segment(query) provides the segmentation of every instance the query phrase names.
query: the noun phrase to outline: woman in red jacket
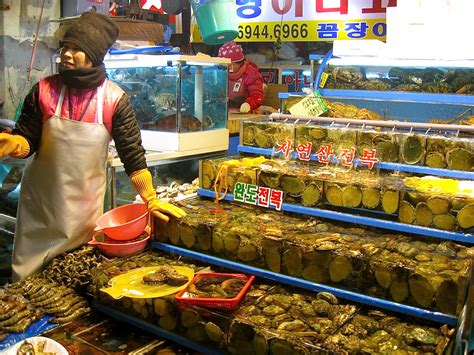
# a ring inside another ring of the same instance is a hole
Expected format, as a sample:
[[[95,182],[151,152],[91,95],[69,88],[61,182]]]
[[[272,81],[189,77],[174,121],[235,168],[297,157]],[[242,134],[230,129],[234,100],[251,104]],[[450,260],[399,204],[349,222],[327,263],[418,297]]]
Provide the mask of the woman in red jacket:
[[[231,59],[232,63],[229,67],[229,79],[228,86],[229,106],[235,108],[239,108],[240,112],[246,113],[255,111],[264,102],[264,94],[263,79],[256,65],[248,61],[243,54],[242,47],[233,41],[230,41],[221,46],[219,50],[218,56]]]

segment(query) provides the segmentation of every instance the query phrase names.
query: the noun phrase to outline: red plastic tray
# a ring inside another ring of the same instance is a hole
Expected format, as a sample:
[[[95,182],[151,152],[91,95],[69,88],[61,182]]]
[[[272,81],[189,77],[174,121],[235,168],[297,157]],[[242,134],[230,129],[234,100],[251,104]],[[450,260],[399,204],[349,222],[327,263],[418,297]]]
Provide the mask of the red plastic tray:
[[[240,302],[250,287],[255,277],[243,274],[221,273],[202,273],[200,274],[196,274],[195,276],[187,287],[176,295],[178,306],[181,309],[191,306],[198,306],[215,309],[230,310],[238,308]],[[212,298],[190,297],[182,297],[188,290],[189,285],[194,284],[198,279],[205,278],[214,277],[216,276],[226,276],[230,278],[238,278],[247,280],[242,288],[235,298]]]

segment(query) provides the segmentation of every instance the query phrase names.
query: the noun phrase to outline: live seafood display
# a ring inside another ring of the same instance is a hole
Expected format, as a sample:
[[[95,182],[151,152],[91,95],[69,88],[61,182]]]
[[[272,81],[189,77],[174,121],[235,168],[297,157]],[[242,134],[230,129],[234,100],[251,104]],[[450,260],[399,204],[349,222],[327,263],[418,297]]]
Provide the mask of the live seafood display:
[[[236,157],[236,159],[223,158],[211,159],[200,161],[200,173],[199,182],[201,187],[207,189],[213,189],[217,180],[222,189],[226,189],[232,194],[236,182],[256,184],[257,180],[258,168],[262,162],[267,161],[268,160],[262,157],[256,158],[242,158]]]
[[[246,283],[246,279],[228,276],[212,276],[208,277],[204,276],[199,278],[194,282],[189,285],[186,291],[188,297],[215,298],[225,299],[230,298],[235,298]]]
[[[265,120],[260,121],[256,120],[254,121],[244,121],[243,125],[242,140],[244,145],[265,148],[278,148],[279,145],[283,145],[284,143],[289,141],[290,149],[296,148],[292,144],[294,133],[294,128],[292,125],[275,122],[269,122]]]
[[[369,65],[353,66],[335,66],[330,64],[325,68],[324,72],[329,75],[324,87],[330,89],[370,90],[379,91],[402,91],[436,93],[450,93],[470,95],[474,94],[474,72],[469,68],[464,69],[450,68],[412,68],[373,66]]]
[[[123,297],[119,299],[115,299],[100,291],[112,278],[138,268],[153,266],[161,266],[169,270],[171,266],[186,266],[198,271],[204,268],[173,257],[160,252],[146,252],[127,258],[117,259],[110,263],[104,264],[93,270],[94,287],[94,295],[97,301],[156,325],[166,330],[179,333],[194,341],[208,343],[218,347],[224,343],[229,321],[227,315],[219,314],[208,309],[203,310],[198,307],[190,306],[180,309],[175,299],[176,293],[168,296],[152,298],[139,298]]]
[[[324,98],[324,102],[328,110],[321,115],[323,117],[348,118],[356,119],[373,120],[382,120],[383,118],[376,112],[372,110],[365,108],[361,108],[355,105],[336,101],[331,101]],[[282,113],[290,113],[290,108],[294,105],[306,97],[299,95],[291,96],[291,94],[288,98],[282,101]]]
[[[197,189],[199,185],[199,179],[197,178],[190,183],[179,184],[178,182],[174,181],[168,186],[157,186],[155,190],[156,190],[157,197],[161,200],[165,199],[168,200],[172,200],[181,199],[192,194],[196,193]]]
[[[357,131],[336,125],[334,126],[322,126],[315,124],[310,123],[306,124],[298,124],[295,128],[295,145],[307,145],[311,142],[311,153],[316,154],[323,148],[329,147],[328,150],[328,156],[330,151],[337,156],[339,156],[345,151],[350,152],[351,148],[357,147],[357,136],[356,138]],[[341,118],[345,116],[337,116]]]
[[[51,322],[62,324],[73,320],[90,311],[88,304],[85,299],[77,294],[74,289],[63,286],[45,279],[39,276],[33,276],[16,283],[9,284],[0,289],[0,337],[4,337],[9,333],[20,333],[25,331],[31,323],[45,315],[52,315],[56,317]]]
[[[249,158],[241,158],[235,157],[229,161],[224,159],[210,160],[204,160],[201,164],[201,182],[203,188],[212,189],[217,186],[221,187],[220,192],[225,192],[221,183],[216,183],[217,171],[221,171],[220,182],[227,180],[228,187],[227,192],[233,193],[235,182],[252,183],[260,186],[283,191],[283,201],[310,207],[328,205],[336,207],[355,208],[377,211],[382,211],[388,214],[396,214],[399,206],[399,192],[403,186],[403,174],[397,173],[379,172],[375,173],[368,170],[349,170],[343,167],[331,166],[322,167],[317,165],[298,162],[281,160],[269,160],[262,158],[255,158],[252,162],[251,169],[248,163]],[[232,164],[225,170],[221,170],[227,163]],[[239,175],[230,175],[238,172]],[[257,176],[256,182],[254,176]]]
[[[285,121],[281,120],[267,121],[261,120],[243,120],[241,127],[241,145],[265,148],[271,148],[275,151],[292,152],[298,153],[300,159],[305,156],[309,159],[309,153],[318,155],[319,161],[326,163],[339,161],[340,165],[344,161],[365,158],[367,153],[372,154],[379,162],[396,162],[412,165],[423,165],[431,167],[455,170],[470,171],[474,170],[474,142],[471,137],[454,136],[448,133],[441,135],[437,133],[396,130],[390,128],[376,127],[370,129],[353,126],[344,126],[336,124],[325,124],[308,121]],[[367,118],[351,116],[341,110],[336,117],[349,118]],[[265,145],[262,140],[256,141],[255,132],[259,132],[265,136]]]
[[[334,224],[313,219],[292,216],[248,206],[221,202],[217,206],[211,201],[197,200],[186,205],[187,216],[177,222],[169,224],[156,238],[160,241],[182,246],[258,267],[319,283],[328,284],[385,299],[451,314],[458,314],[465,294],[473,250],[450,242],[429,242],[406,236],[386,234],[362,228],[349,228],[340,223]]]
[[[284,191],[284,201],[292,203],[301,204],[305,206],[315,206],[324,201],[323,182],[325,179],[325,173],[316,167],[303,164],[282,162],[281,164],[273,162],[269,164],[265,162],[260,165],[260,170],[258,176],[258,185]]]
[[[128,94],[138,122],[141,129],[168,132],[191,132],[215,129],[226,128],[227,118],[227,67],[210,57],[207,63],[197,59],[192,65],[189,57],[175,56],[155,56],[151,62],[149,56],[137,55],[133,60],[129,60],[129,66],[124,68],[113,59],[105,61],[108,77]]]
[[[222,312],[192,305],[178,306],[173,295],[151,299],[129,298],[114,300],[101,293],[95,294],[98,301],[157,325],[167,330],[183,335],[190,340],[207,344],[233,354],[240,353],[277,354],[296,353],[307,354],[319,351],[345,353],[359,352],[366,353],[375,353],[399,349],[413,353],[442,353],[454,331],[446,326],[438,328],[428,323],[404,320],[389,314],[341,301],[329,292],[311,293],[276,285],[271,285],[254,282],[240,307],[232,312]],[[126,272],[134,268],[159,263],[193,266],[162,255],[156,252],[147,252],[136,256],[122,259],[103,265],[94,273],[96,282],[101,285],[113,276]],[[210,276],[201,278],[206,282],[196,283],[197,296],[208,296],[224,297],[216,288],[216,284],[227,292],[235,286],[235,293],[241,284],[231,277],[221,278]]]
[[[341,102],[334,101],[324,100],[328,109],[322,116],[328,117],[343,118],[361,119],[368,120],[380,120],[384,119],[376,112],[365,108],[361,108],[354,105]]]
[[[351,353],[382,353],[401,352],[442,354],[454,330],[444,326],[438,329],[434,326],[407,322],[397,317],[372,309],[360,308],[351,304],[343,303],[329,292],[308,293],[285,287],[277,287],[256,300],[249,300],[235,313],[230,325],[227,351],[232,354],[274,354]]]
[[[87,290],[91,283],[91,277],[90,270],[98,266],[104,261],[104,257],[102,255],[96,248],[89,246],[84,246],[73,251],[64,253],[56,257],[43,269],[42,274],[43,277],[51,281],[74,289],[79,292],[87,291]]]
[[[446,168],[454,170],[470,171],[474,171],[474,140],[465,138],[450,136],[440,136],[431,136],[427,138],[425,165],[435,168]]]
[[[281,160],[268,160],[262,157],[253,159],[235,157],[230,160],[221,159],[213,160],[205,160],[201,162],[201,182],[203,188],[212,189],[221,193],[235,193],[234,186],[237,181],[283,191],[283,202],[311,207],[345,209],[358,209],[365,212],[383,212],[387,215],[395,215],[403,223],[420,225],[439,229],[469,231],[473,226],[471,217],[474,203],[472,182],[444,179],[434,179],[439,183],[437,188],[419,191],[420,186],[426,186],[428,179],[411,178],[404,174],[363,170],[351,170],[335,166],[320,167],[316,165],[298,162]],[[191,231],[196,228],[195,222],[184,220],[181,227],[182,238],[176,242],[172,232],[169,239],[177,245],[183,244],[190,248],[196,247],[196,241],[204,238]],[[260,238],[249,238],[249,244],[260,250]],[[173,224],[178,222],[171,222],[164,230],[178,229]],[[381,214],[374,213],[374,217],[383,218]],[[221,169],[229,163],[228,169]],[[217,178],[218,170],[221,176]]]
[[[166,284],[170,286],[182,286],[188,282],[188,278],[185,276],[180,274],[172,267],[166,265],[161,267],[152,273],[143,276],[142,282],[147,285],[157,286]]]
[[[412,177],[404,179],[404,189],[401,196],[399,215],[399,220],[404,223],[412,224],[452,231],[457,230],[468,231],[474,227],[474,181],[464,181],[426,176],[422,178]]]
[[[167,330],[175,330],[178,325],[178,312],[176,303],[173,295],[157,298],[137,298],[123,297],[118,300],[99,290],[103,287],[107,286],[110,280],[114,277],[138,268],[157,266],[161,266],[169,268],[171,266],[188,266],[196,271],[203,268],[197,266],[158,252],[144,252],[137,255],[130,257],[118,259],[100,266],[92,270],[93,284],[93,293],[95,297],[99,302],[113,306],[115,308],[148,321],[152,322]]]

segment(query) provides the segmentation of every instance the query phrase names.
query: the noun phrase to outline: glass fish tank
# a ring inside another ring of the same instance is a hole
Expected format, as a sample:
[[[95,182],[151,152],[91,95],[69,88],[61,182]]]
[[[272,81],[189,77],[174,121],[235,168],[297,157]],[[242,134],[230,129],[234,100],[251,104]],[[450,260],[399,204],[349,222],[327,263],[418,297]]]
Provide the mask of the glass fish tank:
[[[16,216],[20,190],[20,184],[23,172],[25,161],[20,159],[5,158],[7,159],[0,159],[0,215],[3,215],[15,218]]]
[[[328,117],[373,120],[390,120],[410,122],[445,124],[469,124],[474,121],[474,96],[446,95],[439,95],[439,101],[431,94],[429,98],[424,94],[419,94],[416,98],[415,94],[388,92],[383,93],[352,90],[333,90],[319,89],[329,110],[321,116]],[[280,105],[280,112],[289,113],[292,106],[302,100],[305,96],[300,93],[279,93]]]
[[[105,61],[108,77],[128,94],[140,128],[145,147],[148,141],[153,141],[152,148],[169,150],[175,150],[170,143],[165,140],[166,147],[160,147],[156,141],[161,140],[155,133],[173,133],[216,132],[227,128],[227,106],[228,68],[229,60],[204,56],[120,54],[108,56]]]
[[[324,67],[319,87],[326,89],[361,90],[407,92],[416,92],[448,94],[474,95],[474,61],[470,60],[460,61],[445,61],[396,59],[372,57],[345,56],[340,58],[334,57],[330,58]],[[313,79],[323,63],[320,56],[312,55],[310,59],[313,64]]]

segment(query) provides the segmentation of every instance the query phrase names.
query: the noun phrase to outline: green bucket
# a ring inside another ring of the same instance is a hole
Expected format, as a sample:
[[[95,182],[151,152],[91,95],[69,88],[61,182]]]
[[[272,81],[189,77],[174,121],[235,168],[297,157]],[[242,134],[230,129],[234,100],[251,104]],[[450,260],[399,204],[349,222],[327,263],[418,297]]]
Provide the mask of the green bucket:
[[[238,35],[238,28],[235,4],[235,0],[191,0],[193,11],[204,42],[205,43],[213,45],[218,45],[235,39]]]

